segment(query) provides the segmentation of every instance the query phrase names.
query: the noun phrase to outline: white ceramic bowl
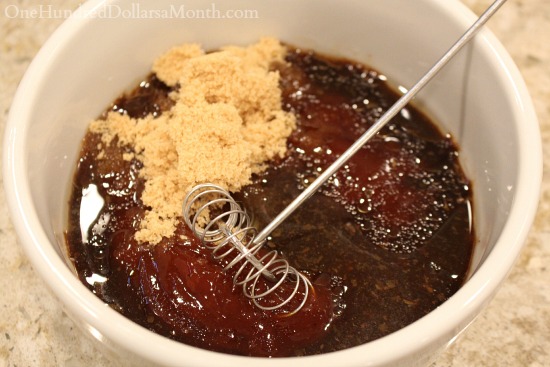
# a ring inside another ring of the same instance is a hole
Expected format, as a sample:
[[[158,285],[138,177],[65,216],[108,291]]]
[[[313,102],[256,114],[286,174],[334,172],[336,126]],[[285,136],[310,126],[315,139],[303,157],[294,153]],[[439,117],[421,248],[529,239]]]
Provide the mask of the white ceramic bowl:
[[[462,148],[462,164],[474,183],[475,223],[478,240],[470,278],[454,296],[437,309],[408,327],[371,343],[334,353],[308,357],[277,359],[258,359],[213,353],[174,342],[150,332],[126,319],[105,305],[80,283],[65,259],[63,234],[66,227],[68,193],[81,139],[90,120],[94,118],[118,95],[146,75],[154,58],[171,46],[189,41],[200,42],[209,50],[226,44],[249,44],[264,35],[272,35],[292,44],[362,61],[376,67],[398,84],[410,86],[476,18],[456,0],[349,0],[345,1],[311,0],[228,1],[220,2],[185,0],[183,10],[176,1],[134,2],[92,0],[84,4],[77,14],[58,29],[36,57],[20,85],[12,107],[5,136],[4,169],[5,186],[14,225],[32,264],[63,304],[69,315],[93,335],[105,351],[132,365],[207,366],[369,366],[426,365],[469,324],[492,297],[517,258],[535,213],[541,177],[541,148],[537,121],[525,85],[507,53],[490,32],[484,31],[442,72],[416,100],[441,123],[442,129],[454,135]],[[188,18],[144,19],[147,9],[168,10],[172,8]],[[208,14],[215,15],[252,15],[254,19],[190,19],[194,15]]]

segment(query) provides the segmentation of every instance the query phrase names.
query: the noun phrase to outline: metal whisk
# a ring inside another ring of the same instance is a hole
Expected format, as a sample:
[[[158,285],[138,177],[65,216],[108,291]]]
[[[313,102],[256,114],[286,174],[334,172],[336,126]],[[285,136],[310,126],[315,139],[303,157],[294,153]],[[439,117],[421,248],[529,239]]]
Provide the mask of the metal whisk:
[[[233,278],[233,283],[238,286],[242,286],[243,292],[258,308],[265,310],[273,310],[278,309],[289,303],[296,295],[303,298],[295,309],[286,312],[292,314],[298,312],[306,302],[311,284],[308,278],[294,268],[274,250],[268,251],[259,258],[256,256],[266,241],[255,243],[257,231],[251,224],[250,217],[231,196],[228,192],[219,186],[211,184],[202,184],[194,187],[185,198],[183,206],[183,216],[186,223],[207,248],[211,249],[214,259],[221,261],[227,260],[228,264],[223,269],[227,271],[235,266],[239,266]],[[199,224],[200,218],[207,218],[225,206],[229,209],[208,220],[204,227]],[[294,282],[294,288],[290,287],[291,291],[286,296],[280,291],[284,282]],[[262,275],[266,278],[264,289],[258,290],[259,282]]]
[[[259,233],[250,224],[250,218],[224,189],[212,184],[197,185],[187,196],[183,205],[183,213],[186,223],[208,248],[212,249],[214,258],[220,260],[231,259],[223,270],[227,270],[240,263],[240,267],[233,279],[234,285],[242,285],[244,294],[253,301],[255,305],[264,310],[273,310],[283,307],[298,295],[303,297],[300,304],[290,313],[297,313],[305,304],[312,284],[305,276],[289,265],[287,261],[279,257],[277,251],[273,250],[258,259],[257,255],[269,234],[314,193],[343,165],[405,106],[473,37],[479,30],[503,4],[507,0],[496,0],[478,19],[424,75],[398,100],[357,140],[333,163]],[[210,209],[219,208],[227,203],[230,209],[210,220],[202,230],[196,221]],[[286,298],[280,296],[277,291],[287,281],[295,282],[294,291]],[[267,290],[263,291],[256,290],[261,275],[266,279]],[[197,204],[208,196],[212,197],[204,204]],[[235,255],[234,251],[239,251],[232,259],[231,254]],[[196,210],[193,205],[201,205]],[[193,209],[194,214],[191,220]]]

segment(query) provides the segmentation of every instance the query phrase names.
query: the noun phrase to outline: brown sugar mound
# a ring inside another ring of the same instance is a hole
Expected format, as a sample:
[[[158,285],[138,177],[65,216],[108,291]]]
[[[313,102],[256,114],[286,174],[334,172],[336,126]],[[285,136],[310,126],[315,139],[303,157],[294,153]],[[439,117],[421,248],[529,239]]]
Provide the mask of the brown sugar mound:
[[[134,119],[116,112],[110,112],[105,119],[93,121],[90,126],[91,132],[100,133],[104,142],[109,143],[116,135],[119,144],[133,146],[136,157],[144,164],[139,175],[146,180],[141,199],[151,210],[146,213],[136,237],[139,242],[155,244],[163,238],[173,235],[177,222],[181,219],[181,206],[185,196],[195,184],[211,182],[235,192],[250,182],[252,174],[262,172],[268,161],[276,157],[282,157],[286,151],[286,140],[295,127],[295,118],[293,114],[282,110],[278,71],[269,70],[273,64],[283,62],[286,49],[278,40],[266,38],[246,48],[232,46],[207,54],[197,44],[188,44],[173,48],[156,60],[152,70],[166,85],[180,87],[170,95],[176,104],[170,110],[157,117],[149,116],[139,119]]]

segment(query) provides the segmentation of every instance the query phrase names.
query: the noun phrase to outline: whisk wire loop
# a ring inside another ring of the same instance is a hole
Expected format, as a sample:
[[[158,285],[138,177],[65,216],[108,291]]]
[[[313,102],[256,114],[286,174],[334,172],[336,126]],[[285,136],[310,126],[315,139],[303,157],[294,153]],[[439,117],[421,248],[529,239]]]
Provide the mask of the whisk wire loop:
[[[251,218],[232,197],[229,192],[219,186],[212,184],[201,184],[194,187],[185,198],[183,205],[183,214],[184,220],[189,227],[206,248],[212,250],[212,256],[215,260],[226,263],[223,269],[226,273],[235,266],[236,270],[233,276],[233,285],[242,287],[243,294],[252,301],[254,305],[263,310],[281,310],[283,314],[291,315],[303,308],[307,300],[312,285],[308,278],[293,267],[289,265],[288,261],[280,257],[276,250],[271,250],[264,253],[259,253],[266,241],[254,241],[258,232],[255,227],[251,226]],[[280,308],[289,304],[296,296],[302,299],[292,311]]]

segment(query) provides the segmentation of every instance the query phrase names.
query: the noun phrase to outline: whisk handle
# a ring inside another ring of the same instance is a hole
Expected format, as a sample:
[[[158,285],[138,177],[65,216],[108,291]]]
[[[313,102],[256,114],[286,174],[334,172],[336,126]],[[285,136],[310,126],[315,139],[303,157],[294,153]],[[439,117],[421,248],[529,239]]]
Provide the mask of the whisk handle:
[[[274,229],[278,226],[306,200],[310,197],[339,169],[365,144],[397,114],[401,109],[405,107],[420,90],[463,48],[500,7],[504,4],[506,0],[496,0],[477,20],[417,82],[399,99],[357,140],[334,162],[315,180],[282,211],[255,237],[254,243],[258,244],[264,241]]]

